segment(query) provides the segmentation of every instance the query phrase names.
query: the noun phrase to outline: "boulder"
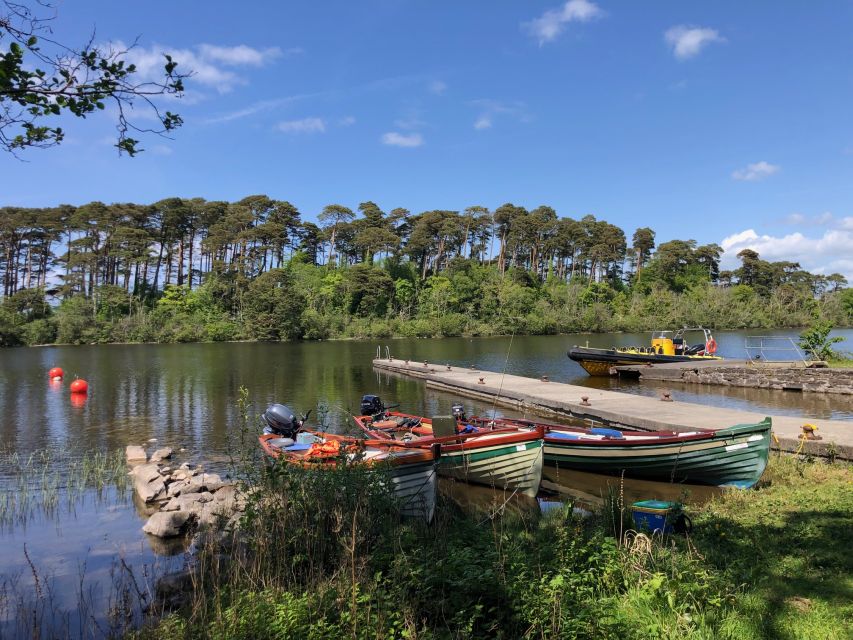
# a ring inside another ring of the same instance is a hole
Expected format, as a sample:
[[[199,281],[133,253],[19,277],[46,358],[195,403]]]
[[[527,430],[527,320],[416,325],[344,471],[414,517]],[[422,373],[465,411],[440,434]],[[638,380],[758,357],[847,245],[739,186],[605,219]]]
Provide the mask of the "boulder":
[[[178,480],[170,483],[167,489],[167,493],[168,497],[174,497],[180,495],[189,483],[183,480]]]
[[[134,488],[140,499],[146,503],[159,499],[165,496],[166,492],[165,482],[158,475],[158,479],[148,482],[139,477],[134,478]]]
[[[150,460],[153,462],[158,462],[172,457],[172,449],[167,447],[156,450],[152,455]]]
[[[161,512],[152,515],[144,526],[143,531],[151,535],[158,537],[173,537],[181,535],[187,525],[192,517],[192,514],[188,511]]]
[[[126,448],[126,458],[128,463],[141,463],[147,462],[147,455],[144,448],[142,446],[134,445],[128,445]]]
[[[181,495],[174,497],[162,507],[162,511],[197,511],[201,510],[201,504],[213,501],[213,495],[208,492]]]
[[[129,474],[136,480],[147,483],[161,478],[160,472],[157,465],[149,463],[150,464],[140,465],[134,468]]]

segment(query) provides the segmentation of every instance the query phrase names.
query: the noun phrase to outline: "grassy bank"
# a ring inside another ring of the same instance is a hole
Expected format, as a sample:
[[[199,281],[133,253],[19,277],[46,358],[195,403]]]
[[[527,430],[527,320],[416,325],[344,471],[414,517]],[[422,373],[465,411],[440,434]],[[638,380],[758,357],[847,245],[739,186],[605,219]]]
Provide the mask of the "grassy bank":
[[[307,478],[279,468],[261,479],[272,498],[249,512],[243,554],[233,553],[231,563],[212,565],[203,559],[204,579],[199,579],[190,603],[137,636],[141,638],[471,638],[844,638],[853,620],[853,574],[847,540],[853,521],[853,473],[849,466],[774,457],[760,486],[753,490],[728,492],[692,513],[697,528],[689,538],[618,535],[618,495],[604,512],[583,519],[567,508],[541,517],[461,513],[452,503],[443,503],[433,526],[396,521],[388,511],[387,494],[370,478],[346,469],[336,472],[333,491],[329,478]]]

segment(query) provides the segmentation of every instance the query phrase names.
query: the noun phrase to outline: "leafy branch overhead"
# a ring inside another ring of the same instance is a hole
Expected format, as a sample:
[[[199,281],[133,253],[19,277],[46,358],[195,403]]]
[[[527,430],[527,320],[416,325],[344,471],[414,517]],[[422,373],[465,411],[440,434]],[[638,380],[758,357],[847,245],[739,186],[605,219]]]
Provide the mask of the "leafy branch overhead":
[[[184,81],[189,75],[177,72],[178,63],[164,54],[162,73],[156,81],[141,78],[136,66],[126,61],[130,48],[94,44],[94,35],[81,49],[73,49],[52,39],[50,25],[56,14],[40,15],[22,3],[3,0],[0,4],[0,148],[11,153],[28,148],[48,148],[62,143],[65,133],[55,120],[64,114],[84,118],[111,105],[116,108],[117,148],[131,156],[143,150],[134,135],[147,133],[165,135],[183,124],[179,114],[162,110],[153,100],[159,96],[182,96],[184,89]],[[156,125],[140,127],[129,116],[139,102],[154,114]],[[39,2],[39,9],[52,10],[51,5]]]

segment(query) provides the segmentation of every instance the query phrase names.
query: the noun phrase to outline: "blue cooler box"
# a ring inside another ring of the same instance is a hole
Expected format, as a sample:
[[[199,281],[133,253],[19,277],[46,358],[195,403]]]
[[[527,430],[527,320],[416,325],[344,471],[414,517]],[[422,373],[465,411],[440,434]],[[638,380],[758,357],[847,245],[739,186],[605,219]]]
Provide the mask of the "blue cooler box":
[[[667,534],[672,533],[673,525],[681,511],[682,505],[676,502],[653,500],[637,501],[631,505],[635,525],[638,531],[659,532]]]

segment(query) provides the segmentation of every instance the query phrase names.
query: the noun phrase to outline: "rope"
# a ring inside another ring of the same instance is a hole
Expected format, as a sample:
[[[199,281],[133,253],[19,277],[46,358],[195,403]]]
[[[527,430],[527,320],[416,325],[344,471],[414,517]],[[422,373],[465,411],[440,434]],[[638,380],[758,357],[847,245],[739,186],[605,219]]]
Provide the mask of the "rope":
[[[497,401],[502,391],[502,389],[510,355],[512,345],[514,338],[515,330],[513,330],[507,352],[498,391],[494,399],[493,405],[491,413],[491,418],[494,420]]]

